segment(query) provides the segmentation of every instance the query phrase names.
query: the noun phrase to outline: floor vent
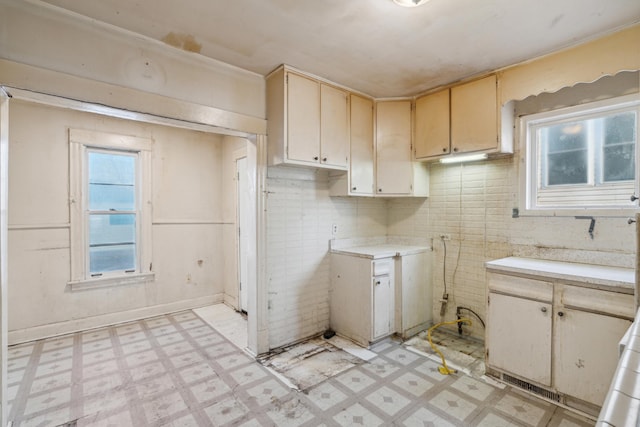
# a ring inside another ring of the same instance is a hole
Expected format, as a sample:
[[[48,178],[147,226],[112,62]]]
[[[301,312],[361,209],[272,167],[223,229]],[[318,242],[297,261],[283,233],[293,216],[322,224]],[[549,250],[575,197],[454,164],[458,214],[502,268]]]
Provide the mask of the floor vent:
[[[551,401],[561,403],[561,395],[547,390],[543,388],[511,376],[503,373],[502,376],[503,381],[507,383],[530,392],[540,396]]]

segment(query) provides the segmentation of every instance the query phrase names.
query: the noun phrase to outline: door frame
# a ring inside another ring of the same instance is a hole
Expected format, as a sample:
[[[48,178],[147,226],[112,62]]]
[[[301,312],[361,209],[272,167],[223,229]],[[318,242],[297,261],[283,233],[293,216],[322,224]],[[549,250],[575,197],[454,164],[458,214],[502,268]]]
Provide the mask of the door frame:
[[[249,269],[255,277],[255,286],[249,289],[249,311],[254,313],[248,317],[248,352],[254,355],[262,354],[268,351],[268,317],[265,256],[266,252],[266,211],[267,135],[250,133],[189,120],[179,116],[183,102],[164,99],[169,109],[174,108],[178,115],[174,119],[170,115],[162,116],[91,103],[85,101],[0,85],[0,426],[7,425],[8,414],[7,407],[8,311],[8,302],[7,247],[8,235],[9,105],[11,98],[20,100],[136,121],[189,129],[216,134],[244,137],[248,140],[247,149],[248,165],[254,166],[252,183],[254,189],[255,233],[256,239],[255,262]],[[197,118],[208,113],[208,107],[192,104],[191,116]],[[234,113],[222,112],[221,121],[226,116],[235,117]],[[80,80],[80,86],[86,81]]]

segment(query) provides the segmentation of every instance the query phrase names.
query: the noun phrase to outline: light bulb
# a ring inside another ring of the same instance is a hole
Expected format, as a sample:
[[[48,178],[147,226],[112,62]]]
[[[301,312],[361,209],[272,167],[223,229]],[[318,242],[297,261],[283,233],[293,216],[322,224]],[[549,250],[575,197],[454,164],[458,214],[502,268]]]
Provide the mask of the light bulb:
[[[414,7],[419,6],[427,2],[429,0],[393,0],[394,3],[401,6],[406,7]]]

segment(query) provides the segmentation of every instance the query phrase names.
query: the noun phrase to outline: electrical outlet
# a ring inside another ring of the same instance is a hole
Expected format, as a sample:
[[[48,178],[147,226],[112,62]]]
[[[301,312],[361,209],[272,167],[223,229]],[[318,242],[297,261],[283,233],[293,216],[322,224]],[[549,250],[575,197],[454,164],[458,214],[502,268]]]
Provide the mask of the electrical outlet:
[[[449,234],[440,234],[439,236],[441,240],[446,241],[450,241],[451,239],[451,235]]]
[[[338,226],[337,224],[333,224],[332,227],[332,235],[336,235],[338,231]]]

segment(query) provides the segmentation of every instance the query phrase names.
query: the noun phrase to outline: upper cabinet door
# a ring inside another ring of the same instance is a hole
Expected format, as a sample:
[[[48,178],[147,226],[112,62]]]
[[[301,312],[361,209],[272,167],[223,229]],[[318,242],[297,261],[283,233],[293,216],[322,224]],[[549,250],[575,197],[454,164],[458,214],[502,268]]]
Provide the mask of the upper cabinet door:
[[[322,164],[342,167],[346,169],[348,164],[349,136],[349,98],[347,92],[321,83],[321,112],[320,116],[321,128],[320,132],[321,138],[320,144],[321,150],[321,155],[320,159]]]
[[[350,109],[351,113],[350,122],[350,167],[349,171],[350,175],[350,193],[355,194],[359,194],[370,195],[374,194],[374,168],[373,170],[374,158],[373,147],[374,145],[373,100],[352,94],[350,101]]]
[[[451,152],[470,152],[497,149],[498,145],[497,91],[495,74],[487,77],[451,88]]]
[[[416,100],[415,113],[415,138],[414,143],[416,159],[423,159],[431,157],[449,154],[450,150],[450,129],[449,125],[450,103],[449,88],[438,92],[420,97]]]
[[[313,163],[320,163],[320,110],[321,98],[319,82],[293,73],[288,73],[287,78],[287,158],[291,160]]]
[[[377,186],[376,194],[411,194],[413,177],[411,145],[411,101],[407,100],[400,101],[382,101],[377,103],[376,110],[376,179]]]

